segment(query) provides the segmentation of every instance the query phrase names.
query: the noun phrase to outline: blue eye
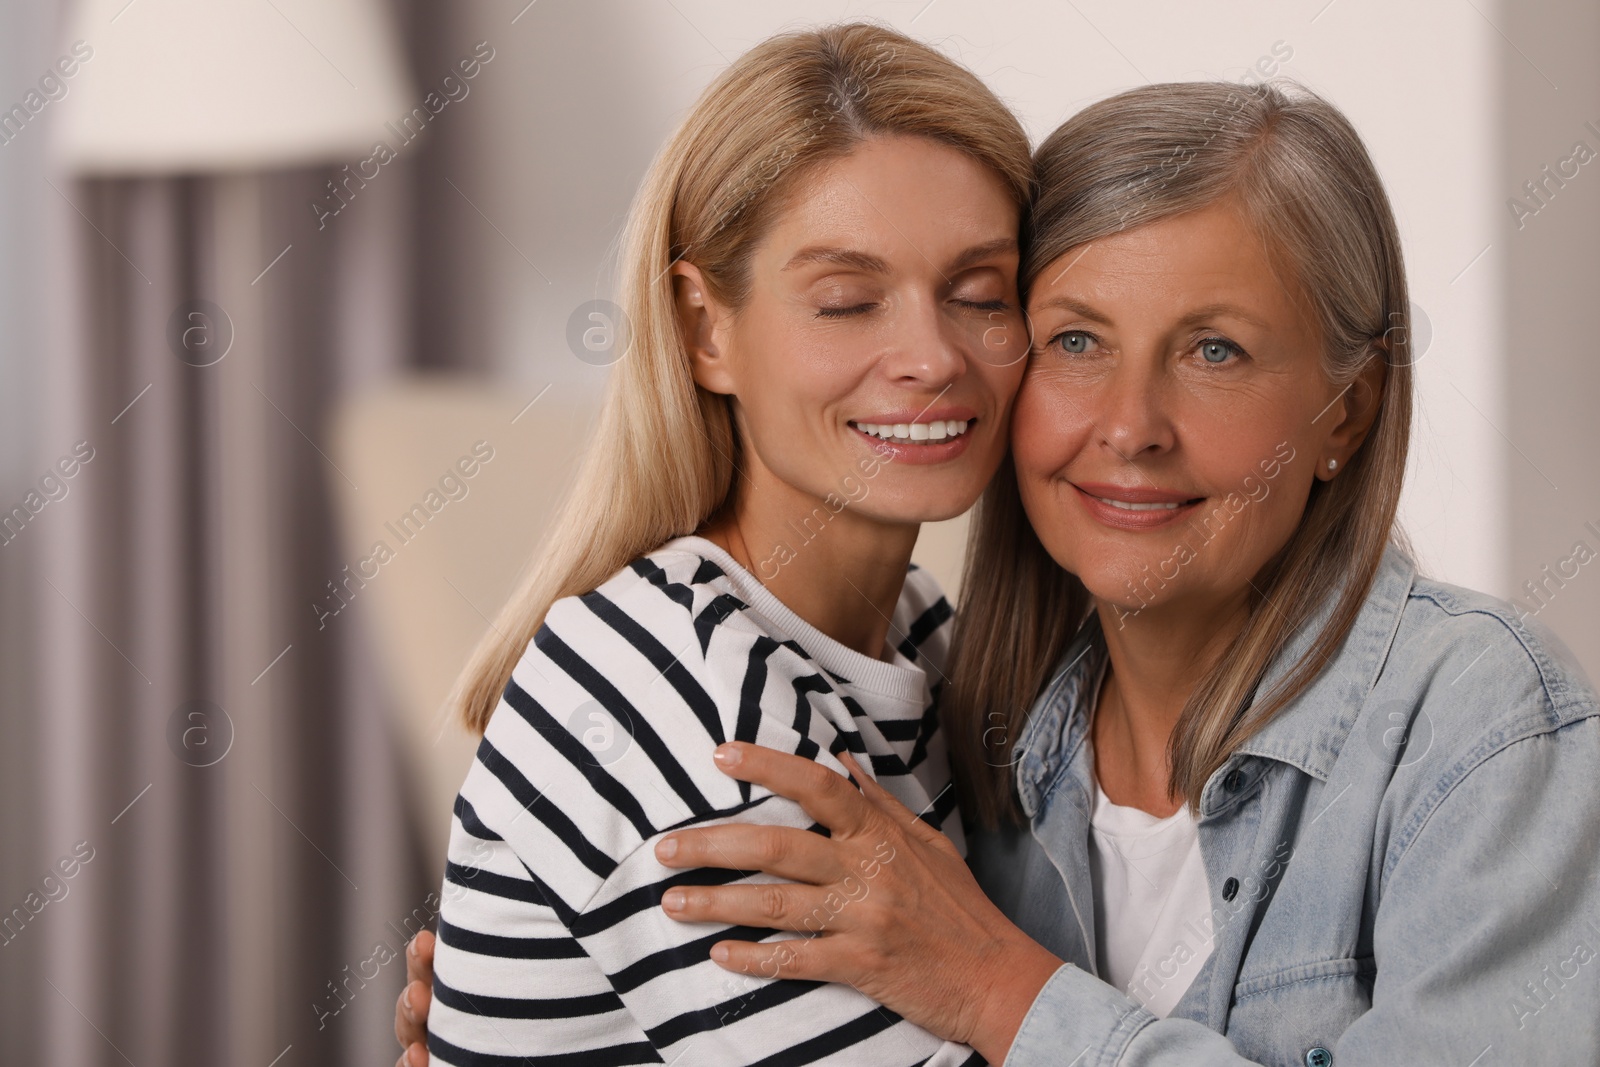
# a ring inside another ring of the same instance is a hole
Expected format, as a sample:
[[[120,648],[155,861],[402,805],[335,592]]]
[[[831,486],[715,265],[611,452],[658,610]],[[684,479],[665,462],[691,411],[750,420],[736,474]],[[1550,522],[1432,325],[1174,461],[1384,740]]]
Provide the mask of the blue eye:
[[[1062,349],[1069,353],[1080,354],[1086,351],[1091,339],[1089,334],[1081,331],[1068,331],[1058,336],[1057,341]]]
[[[1238,348],[1230,342],[1216,338],[1211,338],[1201,342],[1199,346],[1200,353],[1206,362],[1213,364],[1219,364],[1224,362],[1232,355],[1238,354]]]

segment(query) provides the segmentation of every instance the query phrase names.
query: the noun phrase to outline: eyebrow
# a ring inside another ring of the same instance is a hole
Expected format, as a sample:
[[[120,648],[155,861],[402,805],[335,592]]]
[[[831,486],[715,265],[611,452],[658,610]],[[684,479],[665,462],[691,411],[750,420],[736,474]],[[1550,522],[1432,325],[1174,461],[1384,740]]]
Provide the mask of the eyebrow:
[[[889,266],[883,259],[858,250],[834,246],[808,246],[795,253],[781,270],[786,271],[811,263],[831,263],[854,268],[869,273],[889,273]]]
[[[1257,317],[1237,305],[1225,303],[1217,303],[1198,308],[1184,316],[1180,321],[1180,325],[1195,325],[1201,321],[1224,316],[1232,317],[1261,328],[1267,328],[1267,324]]]
[[[1179,326],[1191,326],[1222,316],[1229,316],[1261,328],[1266,328],[1266,323],[1237,305],[1225,303],[1215,303],[1198,308],[1185,314],[1179,321]],[[1110,319],[1091,305],[1066,297],[1058,297],[1041,302],[1038,310],[1053,309],[1062,309],[1090,321],[1110,326]]]
[[[1091,306],[1068,297],[1056,297],[1041,302],[1038,306],[1038,310],[1058,309],[1067,311],[1081,318],[1094,322],[1109,325],[1111,321]]]
[[[813,245],[797,251],[781,269],[787,271],[811,263],[832,263],[869,273],[890,274],[890,265],[881,258],[859,250],[837,246]],[[955,257],[941,273],[946,275],[959,272],[996,254],[1018,251],[1018,244],[1015,238],[1003,237],[968,248]]]
[[[950,273],[956,273],[993,256],[1002,253],[1020,251],[1016,238],[1002,237],[969,248],[957,256],[947,268]]]

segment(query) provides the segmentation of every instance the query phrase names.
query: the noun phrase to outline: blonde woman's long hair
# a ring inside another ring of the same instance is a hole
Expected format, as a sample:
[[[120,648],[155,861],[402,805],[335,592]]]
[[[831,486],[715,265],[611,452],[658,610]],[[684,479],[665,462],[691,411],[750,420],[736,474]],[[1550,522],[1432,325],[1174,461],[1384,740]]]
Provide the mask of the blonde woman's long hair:
[[[1022,270],[1023,287],[1068,251],[1089,242],[1236,197],[1268,245],[1290,269],[1322,328],[1323,370],[1335,385],[1350,385],[1371,357],[1386,360],[1383,398],[1368,436],[1335,480],[1314,482],[1302,520],[1287,544],[1254,579],[1255,597],[1246,624],[1198,681],[1170,738],[1171,791],[1197,809],[1206,781],[1238,748],[1308,687],[1348,634],[1391,540],[1404,544],[1395,522],[1409,442],[1413,385],[1407,288],[1397,228],[1380,178],[1357,132],[1333,105],[1296,86],[1177,83],[1145,86],[1092,105],[1069,120],[1042,144],[1035,156],[1038,193]],[[1092,604],[1083,584],[1052,561],[1029,524],[1009,462],[980,501],[968,550],[945,721],[966,813],[988,826],[1021,818],[1013,781],[1016,746],[1031,707]],[[1270,692],[1257,694],[1257,686],[1292,636],[1330,602],[1332,607],[1307,651]]]
[[[698,267],[713,298],[736,311],[748,298],[750,253],[806,174],[822,163],[844,157],[865,138],[884,135],[924,136],[960,150],[1000,175],[1022,212],[1030,200],[1032,168],[1027,137],[1015,117],[974,74],[932,49],[886,27],[857,23],[773,36],[741,56],[708,88],[650,167],[636,198],[622,243],[619,285],[632,343],[613,370],[593,444],[525,579],[478,645],[450,697],[454,709],[473,732],[482,733],[520,657],[556,599],[593,590],[634,559],[699,528],[727,501],[739,467],[740,448],[726,399],[697,387],[675,309],[671,265],[681,259]]]

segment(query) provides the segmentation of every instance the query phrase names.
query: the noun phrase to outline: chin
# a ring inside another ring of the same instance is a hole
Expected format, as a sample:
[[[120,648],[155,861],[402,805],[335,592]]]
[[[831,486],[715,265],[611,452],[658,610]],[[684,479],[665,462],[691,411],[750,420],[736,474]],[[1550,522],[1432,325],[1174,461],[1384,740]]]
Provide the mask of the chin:
[[[1165,599],[1176,590],[1174,581],[1164,580],[1157,570],[1157,557],[1152,556],[1149,560],[1126,553],[1117,553],[1107,560],[1085,560],[1080,557],[1062,566],[1077,577],[1097,602],[1131,611]]]
[[[985,483],[965,482],[961,484],[952,485],[945,489],[923,494],[920,509],[926,517],[921,521],[941,521],[958,517],[966,513],[976,505],[984,490]]]
[[[910,525],[940,522],[957,518],[966,513],[976,501],[976,494],[969,499],[964,497],[953,501],[949,498],[938,501],[920,500],[886,501],[877,509],[864,513],[879,522]]]

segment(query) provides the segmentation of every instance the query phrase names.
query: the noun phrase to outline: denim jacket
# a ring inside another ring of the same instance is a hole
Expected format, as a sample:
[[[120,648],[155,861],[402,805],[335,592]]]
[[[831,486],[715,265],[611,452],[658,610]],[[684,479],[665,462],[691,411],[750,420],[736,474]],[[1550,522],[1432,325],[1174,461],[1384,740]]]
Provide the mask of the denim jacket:
[[[1206,783],[1196,818],[1213,910],[1166,958],[1210,947],[1210,955],[1168,1018],[1157,1019],[1133,996],[1096,978],[1095,916],[1087,850],[1093,762],[1085,743],[1087,705],[1107,651],[1097,621],[1088,621],[1037,703],[1018,746],[1016,785],[1030,826],[972,835],[969,860],[988,894],[1026,932],[1066,961],[1037,995],[1011,1047],[1006,1067],[1187,1067],[1254,1063],[1277,1066],[1600,1064],[1600,711],[1594,691],[1563,646],[1544,628],[1498,599],[1420,578],[1406,556],[1391,547],[1347,640],[1306,692],[1240,748]],[[1293,664],[1321,626],[1321,614],[1302,628],[1265,678],[1260,693]]]

